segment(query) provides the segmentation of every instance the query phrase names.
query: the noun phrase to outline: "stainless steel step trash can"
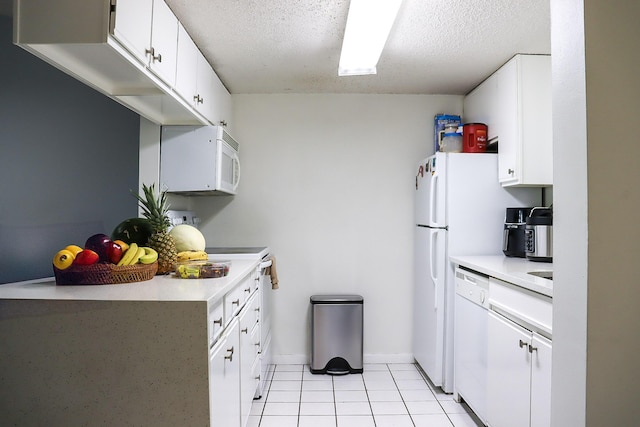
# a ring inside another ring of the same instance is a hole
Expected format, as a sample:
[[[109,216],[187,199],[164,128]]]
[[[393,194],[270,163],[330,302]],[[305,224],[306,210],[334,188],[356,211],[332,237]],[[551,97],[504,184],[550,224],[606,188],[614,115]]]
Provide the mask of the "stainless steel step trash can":
[[[311,328],[312,328],[310,369],[312,374],[324,374],[339,375],[363,372],[363,297],[359,295],[312,295],[310,299],[312,311]]]

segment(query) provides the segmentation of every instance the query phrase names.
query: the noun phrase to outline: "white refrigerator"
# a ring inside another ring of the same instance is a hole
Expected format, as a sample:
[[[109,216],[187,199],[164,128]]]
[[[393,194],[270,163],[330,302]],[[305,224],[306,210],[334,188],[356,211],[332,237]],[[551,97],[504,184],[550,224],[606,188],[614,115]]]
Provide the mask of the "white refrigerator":
[[[454,269],[448,257],[459,255],[491,255],[502,254],[503,231],[506,207],[541,206],[542,192],[541,188],[503,188],[498,181],[498,154],[481,153],[437,153],[418,164],[415,186],[414,293],[413,337],[414,357],[433,383],[447,393],[453,393],[454,337],[453,333],[455,289]]]

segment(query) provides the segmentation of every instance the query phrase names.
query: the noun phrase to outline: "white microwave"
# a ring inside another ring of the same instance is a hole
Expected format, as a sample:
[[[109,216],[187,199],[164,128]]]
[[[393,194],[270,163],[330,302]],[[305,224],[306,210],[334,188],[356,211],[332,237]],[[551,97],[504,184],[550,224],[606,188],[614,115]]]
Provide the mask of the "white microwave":
[[[170,193],[176,193],[186,195],[216,195],[235,194],[239,183],[240,176],[239,145],[222,126],[175,126],[162,126],[160,150],[160,178],[161,188],[166,190]]]

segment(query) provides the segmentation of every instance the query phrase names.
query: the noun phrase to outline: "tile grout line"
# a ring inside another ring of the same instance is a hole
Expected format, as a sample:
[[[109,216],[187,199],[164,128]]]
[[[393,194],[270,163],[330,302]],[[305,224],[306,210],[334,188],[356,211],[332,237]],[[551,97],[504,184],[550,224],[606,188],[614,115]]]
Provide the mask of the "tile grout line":
[[[371,402],[369,395],[369,391],[367,387],[366,381],[364,377],[364,369],[363,371],[362,378],[366,396],[367,396],[367,400],[371,412],[371,416],[373,420],[374,426],[375,427],[377,427],[377,424],[376,419],[373,413],[373,410]]]
[[[454,423],[451,419],[448,412],[445,410],[440,401],[437,397],[435,393],[433,388],[431,386],[432,384],[426,373],[421,369],[418,369],[419,374],[421,375],[427,384],[429,388],[434,395],[438,404],[449,421],[453,427],[455,427]],[[437,387],[434,384],[433,387]]]
[[[387,367],[394,383],[399,394],[402,400],[402,402],[405,407],[410,418],[410,420],[414,427],[415,427],[415,423],[412,415],[400,390],[395,377],[388,364],[386,364]]]

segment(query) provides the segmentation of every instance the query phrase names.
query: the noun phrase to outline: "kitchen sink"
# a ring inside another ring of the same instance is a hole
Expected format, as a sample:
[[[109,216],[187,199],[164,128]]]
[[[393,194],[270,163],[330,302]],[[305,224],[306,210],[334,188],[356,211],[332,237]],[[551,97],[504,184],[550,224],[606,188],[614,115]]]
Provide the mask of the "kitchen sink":
[[[553,271],[531,271],[533,272],[528,272],[528,274],[543,278],[549,280],[553,280]]]

